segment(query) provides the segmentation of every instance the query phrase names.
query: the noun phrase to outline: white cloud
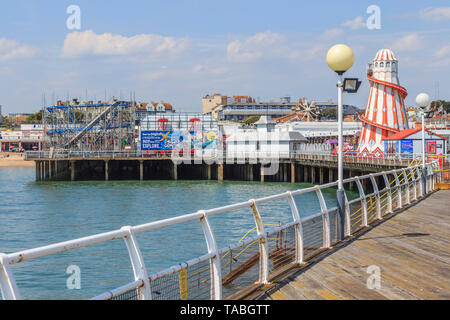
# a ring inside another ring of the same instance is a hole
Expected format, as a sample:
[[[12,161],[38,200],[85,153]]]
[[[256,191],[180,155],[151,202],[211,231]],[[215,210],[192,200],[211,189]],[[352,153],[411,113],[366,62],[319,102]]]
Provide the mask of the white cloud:
[[[394,42],[391,46],[393,50],[399,52],[412,51],[416,51],[420,50],[423,46],[423,42],[424,40],[422,36],[416,33],[411,33],[401,38]]]
[[[140,80],[151,81],[158,80],[166,77],[170,74],[169,73],[168,71],[161,70],[163,71],[157,71],[145,73],[141,75],[138,77]]]
[[[434,56],[438,58],[442,58],[445,57],[450,56],[450,45],[446,45],[437,51],[434,55]]]
[[[82,32],[76,31],[68,34],[65,39],[62,54],[65,57],[73,57],[87,55],[133,55],[137,54],[149,56],[164,56],[183,52],[187,47],[189,43],[189,38],[183,38],[177,39],[170,37],[166,37],[155,34],[144,34],[127,37],[120,35],[108,33],[97,34],[90,30]]]
[[[342,24],[343,27],[347,27],[353,30],[355,30],[368,27],[367,26],[365,21],[364,23],[364,18],[361,16],[359,16],[355,18],[355,19],[347,21]]]
[[[227,55],[228,59],[232,61],[243,62],[248,62],[257,60],[264,56],[275,55],[281,51],[279,49],[283,42],[284,38],[282,35],[267,30],[266,32],[258,33],[250,37],[243,40],[236,40],[229,43],[227,47]]]
[[[450,20],[450,7],[443,7],[433,8],[429,7],[431,8],[425,8],[420,10],[419,13],[419,17],[422,19],[426,20],[437,21]]]
[[[338,28],[333,28],[335,29],[329,29],[324,31],[320,36],[321,39],[326,40],[331,40],[341,36],[345,33],[344,32],[342,29]]]
[[[445,45],[437,51],[436,51],[433,56],[437,59],[434,59],[433,64],[434,66],[439,67],[444,67],[448,65],[450,65],[450,45]]]
[[[5,38],[0,38],[0,61],[4,61],[9,60],[21,58],[26,58],[30,57],[34,55],[38,52],[38,49],[32,46],[22,44],[16,41]]]

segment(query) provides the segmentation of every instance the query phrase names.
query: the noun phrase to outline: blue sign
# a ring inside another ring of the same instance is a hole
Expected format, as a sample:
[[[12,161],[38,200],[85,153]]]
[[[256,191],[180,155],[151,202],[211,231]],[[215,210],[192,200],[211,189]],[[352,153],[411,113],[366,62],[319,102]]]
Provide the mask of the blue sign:
[[[174,150],[174,144],[178,145],[179,140],[180,142],[179,136],[174,135],[172,131],[141,131],[141,150]]]
[[[401,140],[401,145],[400,152],[403,153],[413,153],[413,140]]]
[[[188,148],[191,149],[215,149],[217,146],[217,139],[218,133],[215,131],[204,132],[200,131],[197,132],[185,130],[178,131],[141,131],[141,150],[154,150],[158,151],[181,150]]]

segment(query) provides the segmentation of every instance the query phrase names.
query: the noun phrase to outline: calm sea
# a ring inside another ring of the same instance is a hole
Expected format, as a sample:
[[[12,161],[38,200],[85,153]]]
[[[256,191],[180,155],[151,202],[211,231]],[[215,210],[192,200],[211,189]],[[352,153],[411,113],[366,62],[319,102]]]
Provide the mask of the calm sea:
[[[35,182],[35,169],[28,167],[6,168],[0,166],[0,252],[9,253],[112,230],[128,225],[136,225],[247,200],[311,186],[307,184],[243,182],[191,181],[128,181],[50,182]],[[122,239],[20,263],[12,267],[21,295],[27,299],[67,299],[88,298],[130,282],[134,281],[126,247]],[[150,274],[208,252],[199,222],[190,222],[179,225],[136,235]],[[254,227],[254,220],[249,208],[210,217],[219,248],[238,241],[248,231]],[[292,217],[287,199],[259,206],[265,224],[277,224],[291,221]],[[296,202],[303,217],[320,211],[319,203],[314,195],[297,196]],[[81,290],[68,290],[66,283],[70,275],[66,271],[70,265],[79,266],[81,273]],[[325,190],[326,200],[330,206],[335,206],[335,189]]]

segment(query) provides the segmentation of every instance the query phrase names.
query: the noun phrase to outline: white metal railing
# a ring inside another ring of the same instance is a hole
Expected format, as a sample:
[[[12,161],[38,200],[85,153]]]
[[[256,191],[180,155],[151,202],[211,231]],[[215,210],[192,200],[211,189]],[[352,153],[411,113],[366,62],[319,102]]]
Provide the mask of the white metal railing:
[[[204,152],[200,151],[181,153],[181,151],[175,152],[173,156],[184,158],[201,158],[216,159],[221,163],[228,159],[241,161],[250,160],[270,159],[271,161],[278,160],[300,160],[323,161],[338,162],[338,156],[326,151],[320,152],[295,151],[287,152],[262,151],[248,152],[234,152],[219,150],[208,150]],[[172,153],[168,151],[164,153],[132,150],[118,151],[74,151],[61,149],[63,150],[45,151],[25,151],[25,160],[52,159],[101,159],[105,158],[116,159],[127,158],[134,159],[138,158],[143,159],[164,157],[168,158],[172,157]],[[381,165],[404,166],[409,164],[413,161],[421,158],[422,154],[385,154],[381,156],[364,155],[353,153],[346,153],[343,158],[344,162],[349,163],[361,163],[375,165]],[[427,154],[426,157],[436,157],[436,155]]]
[[[124,293],[135,292],[136,299],[153,299],[152,290],[162,282],[171,281],[169,276],[180,272],[179,287],[170,292],[159,292],[158,299],[184,299],[188,297],[182,286],[188,286],[189,280],[182,282],[182,278],[190,279],[195,275],[204,274],[205,280],[189,288],[190,294],[203,292],[204,296],[211,299],[223,299],[224,283],[232,281],[236,275],[244,276],[238,272],[246,273],[242,266],[257,263],[259,272],[254,280],[262,284],[268,282],[270,270],[292,263],[303,263],[317,252],[328,248],[340,239],[338,227],[339,219],[336,207],[328,207],[323,195],[324,189],[337,187],[337,182],[292,191],[212,209],[198,211],[193,213],[134,226],[126,226],[116,230],[27,250],[6,254],[0,253],[0,286],[3,299],[22,299],[11,267],[16,264],[58,253],[122,238],[126,244],[134,276],[134,281],[95,297],[92,299],[110,299],[121,298]],[[360,197],[345,202],[345,222],[344,235],[349,236],[362,228],[403,206],[434,190],[434,185],[442,180],[442,172],[438,170],[439,164],[435,162],[426,164],[426,175],[422,177],[422,166],[417,166],[344,179],[345,186],[351,188],[350,184],[356,184]],[[188,221],[201,223],[208,251],[204,255],[153,274],[149,275],[135,235],[141,233],[179,224]],[[250,209],[249,214],[253,215],[257,232],[256,236],[219,249],[215,240],[215,236],[208,219],[212,216],[235,211],[244,208]],[[288,200],[293,220],[286,224],[266,230],[258,206],[262,204],[283,199]],[[294,197],[309,193],[315,195],[320,204],[320,212],[311,212],[305,217],[301,217]],[[246,262],[229,271],[224,269],[247,252],[252,250],[253,254]],[[426,180],[426,189],[422,182]],[[237,250],[238,254],[232,255]]]

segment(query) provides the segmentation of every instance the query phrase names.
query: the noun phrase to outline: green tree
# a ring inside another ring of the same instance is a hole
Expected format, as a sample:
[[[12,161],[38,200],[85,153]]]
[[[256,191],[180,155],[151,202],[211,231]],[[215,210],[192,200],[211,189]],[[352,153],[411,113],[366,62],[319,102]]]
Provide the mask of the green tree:
[[[260,116],[250,116],[246,118],[242,121],[242,122],[246,124],[252,124],[256,122],[260,119]]]
[[[329,119],[336,119],[337,117],[337,112],[336,108],[327,108],[329,109],[321,110],[321,115],[324,116]]]
[[[25,121],[28,122],[35,122],[43,120],[42,119],[42,117],[43,111],[41,110],[37,112],[28,116]]]

